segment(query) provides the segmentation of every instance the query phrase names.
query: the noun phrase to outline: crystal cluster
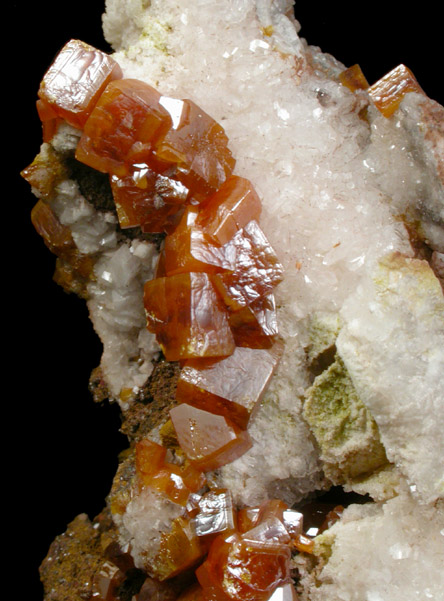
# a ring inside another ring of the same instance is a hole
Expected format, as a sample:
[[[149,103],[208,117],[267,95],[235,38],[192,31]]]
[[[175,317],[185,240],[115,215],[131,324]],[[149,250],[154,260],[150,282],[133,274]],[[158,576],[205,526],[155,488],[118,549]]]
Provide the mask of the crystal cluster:
[[[73,129],[75,160],[107,179],[119,236],[158,236],[159,252],[154,276],[144,281],[141,297],[147,334],[156,339],[166,361],[179,363],[173,403],[152,427],[138,431],[115,479],[109,505],[119,541],[105,546],[105,559],[92,577],[92,598],[101,601],[239,601],[295,601],[294,568],[306,569],[317,543],[305,528],[302,514],[287,503],[278,496],[292,481],[284,466],[275,478],[283,488],[267,488],[267,501],[244,504],[232,490],[244,484],[243,468],[255,480],[253,447],[262,445],[271,456],[273,441],[260,439],[260,427],[270,416],[292,429],[296,412],[274,397],[257,420],[274,373],[284,363],[280,385],[295,404],[305,385],[304,417],[319,444],[324,473],[331,483],[353,482],[379,470],[386,475],[390,458],[420,481],[429,466],[405,459],[411,451],[389,433],[381,429],[388,451],[388,460],[376,424],[361,399],[372,407],[375,416],[389,422],[378,406],[379,389],[372,395],[374,384],[360,379],[367,366],[361,368],[352,344],[365,346],[366,323],[358,336],[353,330],[353,311],[375,292],[370,284],[361,287],[349,315],[332,316],[336,325],[310,359],[310,369],[320,368],[311,388],[303,380],[296,394],[289,372],[302,361],[294,346],[287,350],[279,333],[275,288],[283,282],[287,287],[281,298],[302,316],[314,293],[307,264],[322,260],[325,288],[337,292],[337,273],[348,278],[368,260],[351,235],[310,256],[295,257],[285,250],[287,229],[278,244],[285,257],[282,263],[262,228],[263,206],[252,180],[237,174],[226,130],[192,100],[166,96],[142,80],[126,77],[115,59],[82,42],[72,39],[60,52],[42,80],[37,107],[42,124],[44,142],[53,141],[67,124]],[[50,144],[22,174],[40,198],[32,212],[33,225],[59,261],[58,278],[63,286],[86,296],[98,279],[114,279],[105,262],[95,264],[94,253],[83,253],[75,234],[50,201],[52,192],[65,177],[65,163],[51,156]],[[412,73],[402,64],[370,87],[358,64],[348,69],[336,69],[335,80],[356,112],[364,93],[367,100],[358,116],[368,125],[368,110],[378,112],[383,121],[392,118],[408,93],[424,95]],[[335,508],[317,532],[331,554],[332,541],[321,536],[341,518],[343,508]],[[432,312],[442,311],[441,294],[430,268],[425,275],[433,292]],[[338,213],[346,202],[319,189],[319,208],[334,201]],[[273,108],[284,129],[292,109],[275,100]],[[116,252],[140,257],[150,253],[136,241]],[[295,301],[287,291],[303,277],[308,295]],[[135,399],[136,387],[120,389],[120,405],[127,409]],[[125,295],[111,292],[112,303],[126,320]],[[378,321],[395,309],[380,302],[378,287],[373,306],[379,308]],[[309,459],[291,456],[288,461],[299,461],[310,492]],[[282,311],[291,344],[301,334]],[[397,559],[410,551],[393,540],[390,554]],[[397,311],[416,324],[418,310],[403,306]],[[347,358],[359,396],[339,356],[334,355],[338,340],[338,351]],[[248,46],[251,53],[269,49],[267,41],[255,40]],[[301,227],[301,246],[318,229]],[[282,159],[277,170],[284,174],[298,168]],[[319,104],[328,107],[328,84],[325,91],[317,90]],[[345,517],[367,524],[366,510]],[[319,125],[325,116],[318,106],[310,112]],[[440,469],[436,469],[429,487],[432,501]],[[397,270],[411,282],[411,263]],[[337,580],[327,571],[321,575],[327,586]],[[276,202],[288,192],[283,184],[276,191]],[[380,244],[392,249],[391,230]],[[306,215],[293,212],[292,218],[301,226]],[[291,51],[305,63],[295,39]],[[298,424],[293,431],[301,439],[306,425]],[[368,363],[385,354],[376,347]],[[274,35],[270,23],[262,29],[265,37]],[[262,7],[261,20],[275,18]],[[237,482],[228,487],[230,468]],[[386,281],[397,274],[392,264]],[[357,207],[360,220],[367,208]],[[303,155],[316,152],[307,146]],[[366,315],[367,324],[377,318]],[[334,221],[331,232],[340,229]],[[378,378],[384,394],[384,379]]]

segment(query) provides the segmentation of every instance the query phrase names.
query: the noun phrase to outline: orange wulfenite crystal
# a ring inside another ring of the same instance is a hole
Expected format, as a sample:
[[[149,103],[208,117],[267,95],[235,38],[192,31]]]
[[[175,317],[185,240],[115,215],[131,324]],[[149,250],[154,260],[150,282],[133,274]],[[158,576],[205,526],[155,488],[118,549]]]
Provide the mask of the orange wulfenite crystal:
[[[184,466],[180,466],[169,463],[165,461],[166,453],[167,449],[147,439],[143,439],[136,444],[136,469],[143,485],[148,486],[167,496],[170,500],[181,505],[185,506],[191,492],[196,492],[201,489],[205,482],[205,478],[201,471],[190,465]]]
[[[228,139],[223,129],[216,121],[190,100],[179,100],[162,96],[161,105],[166,108],[172,119],[173,125],[155,144],[153,159],[158,162],[159,167],[178,166],[177,178],[189,188],[195,200],[201,201],[218,189],[227,178],[231,175],[235,162],[228,147]]]
[[[238,176],[232,176],[222,184],[218,191],[203,203],[196,220],[196,225],[202,228],[203,232],[217,243],[222,245],[229,241],[235,234],[251,220],[258,220],[261,212],[261,202],[250,181]]]
[[[185,403],[183,403],[170,410],[170,416],[181,448],[190,461],[199,469],[206,471],[211,471],[234,460],[243,454],[251,447],[252,443],[248,433],[240,429],[226,418],[194,407]]]
[[[413,74],[406,66],[401,64],[380,79],[368,89],[369,94],[378,110],[387,118],[391,116],[397,109],[407,93],[414,92],[424,94],[424,93]]]
[[[223,248],[208,239],[200,228],[194,224],[199,213],[198,207],[191,205],[186,210],[176,229],[165,240],[164,250],[165,256],[165,270],[167,275],[173,275],[178,273],[197,272],[214,273],[233,267],[226,258]]]
[[[230,312],[229,317],[230,326],[237,346],[253,348],[270,348],[273,344],[278,333],[277,316],[274,295],[270,294],[258,299],[247,306],[237,311]]]
[[[110,81],[122,77],[120,66],[107,54],[79,40],[70,40],[62,49],[44,76],[38,94],[43,103],[52,109],[56,115],[66,120],[69,124],[81,129],[85,123],[100,95]],[[42,105],[39,111],[44,111]]]
[[[275,589],[290,580],[290,571],[289,566],[290,552],[287,546],[282,544],[271,544],[266,542],[245,540],[240,534],[235,534],[226,539],[222,536],[215,539],[209,551],[207,559],[196,571],[197,577],[204,591],[204,597],[213,601],[266,601]]]
[[[86,123],[76,151],[76,159],[100,171],[122,176],[128,174],[128,165],[138,163],[146,163],[156,138],[171,127],[172,122],[168,112],[160,104],[160,94],[148,84],[134,79],[122,79],[108,84]]]
[[[190,358],[228,356],[233,352],[235,347],[234,340],[228,324],[227,312],[216,291],[209,276],[204,273],[186,273],[153,279],[147,282],[144,289],[144,301],[147,317],[147,328],[155,334],[168,362]]]
[[[163,534],[159,551],[154,561],[150,566],[156,577],[161,581],[171,578],[194,566],[204,555],[205,551],[205,547],[201,545],[200,539],[196,535],[189,521],[190,520],[181,517],[174,519],[170,532]]]
[[[272,350],[244,348],[237,347],[230,356],[219,360],[188,360],[181,371],[176,390],[176,399],[180,402],[184,402],[219,415],[224,415],[245,430],[254,410],[258,407],[263,395],[276,368],[282,351],[282,346],[278,344]]]
[[[113,175],[110,179],[113,196],[117,211],[120,227],[125,228],[140,226],[144,232],[161,233],[168,229],[175,222],[177,213],[182,209],[182,205],[186,199],[188,191],[183,185],[165,176],[157,174],[144,164],[134,164],[127,175],[120,177]]]
[[[352,91],[361,90],[366,90],[369,86],[364,74],[358,64],[356,64],[343,71],[339,75],[339,79],[342,84]]]
[[[37,232],[42,236],[47,247],[55,254],[60,255],[75,248],[75,244],[72,235],[71,230],[68,226],[62,225],[54,213],[50,206],[41,200],[39,200],[32,209],[31,214],[31,220]]]
[[[283,268],[271,246],[256,221],[252,220],[225,245],[225,255],[234,266],[234,270],[214,275],[214,282],[226,304],[231,310],[236,311],[255,301],[260,297],[270,294],[275,286],[283,279]]]

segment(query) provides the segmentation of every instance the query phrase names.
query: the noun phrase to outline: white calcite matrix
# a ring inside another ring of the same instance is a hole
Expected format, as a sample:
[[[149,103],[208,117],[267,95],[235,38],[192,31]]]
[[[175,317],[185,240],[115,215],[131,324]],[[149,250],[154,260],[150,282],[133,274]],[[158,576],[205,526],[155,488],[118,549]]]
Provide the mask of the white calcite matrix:
[[[260,408],[249,429],[254,444],[250,451],[212,476],[217,485],[229,487],[237,504],[255,505],[268,497],[279,496],[292,505],[313,492],[328,487],[319,450],[302,413],[305,393],[314,380],[306,359],[310,352],[310,328],[315,316],[326,315],[337,330],[331,338],[359,396],[375,420],[389,463],[381,477],[345,484],[348,488],[370,493],[374,502],[349,507],[328,534],[329,553],[314,578],[306,566],[300,596],[308,601],[442,601],[444,597],[444,300],[442,287],[444,240],[443,146],[441,108],[421,95],[409,94],[395,114],[388,120],[375,109],[365,91],[352,92],[338,82],[337,76],[345,67],[301,38],[291,2],[251,0],[153,0],[149,3],[107,0],[103,31],[125,76],[145,80],[166,96],[191,99],[224,127],[236,162],[235,173],[252,181],[263,203],[261,225],[285,267],[285,278],[276,291],[280,332],[285,341],[285,353]],[[152,277],[157,253],[153,245],[139,241],[118,242],[112,215],[96,214],[70,181],[61,182],[54,205],[61,222],[72,227],[74,238],[83,253],[102,253],[95,265],[96,281],[89,285],[89,308],[92,321],[104,345],[102,368],[109,390],[118,401],[122,391],[144,386],[159,347],[145,328],[142,294],[144,282]],[[162,507],[147,494],[134,498],[118,519],[123,543],[130,541],[140,564],[157,537],[152,519],[162,522]],[[424,253],[411,243],[412,224],[416,226],[415,236],[428,250]],[[53,144],[72,141],[73,131]]]

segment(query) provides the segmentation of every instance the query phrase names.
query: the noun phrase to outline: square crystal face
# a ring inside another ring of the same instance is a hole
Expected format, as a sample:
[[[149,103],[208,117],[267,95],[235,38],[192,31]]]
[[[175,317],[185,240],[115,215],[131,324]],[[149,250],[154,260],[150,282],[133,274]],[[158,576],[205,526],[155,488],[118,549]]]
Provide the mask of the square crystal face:
[[[64,118],[75,127],[82,128],[101,93],[109,82],[122,76],[121,68],[112,58],[105,53],[79,40],[70,40],[61,50],[43,78],[38,94],[41,99],[53,108],[57,115]]]
[[[147,282],[144,289],[144,301],[147,318],[147,326],[150,331],[154,332],[167,360],[174,361],[192,358],[228,356],[234,351],[235,346],[233,336],[229,327],[227,312],[216,291],[208,274],[202,273],[185,273],[155,279]]]

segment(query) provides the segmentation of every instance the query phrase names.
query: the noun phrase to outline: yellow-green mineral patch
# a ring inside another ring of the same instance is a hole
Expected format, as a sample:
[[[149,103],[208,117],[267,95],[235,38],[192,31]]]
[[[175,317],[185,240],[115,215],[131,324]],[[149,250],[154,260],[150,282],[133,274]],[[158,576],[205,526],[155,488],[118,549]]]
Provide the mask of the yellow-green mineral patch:
[[[324,470],[327,477],[335,484],[343,484],[350,480],[371,472],[387,463],[384,447],[380,441],[378,428],[370,413],[360,399],[344,364],[337,354],[329,368],[316,377],[311,387],[307,390],[303,413],[320,448],[321,457],[325,464]]]

